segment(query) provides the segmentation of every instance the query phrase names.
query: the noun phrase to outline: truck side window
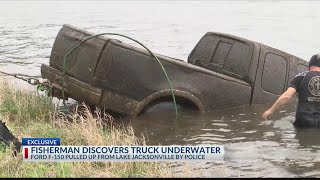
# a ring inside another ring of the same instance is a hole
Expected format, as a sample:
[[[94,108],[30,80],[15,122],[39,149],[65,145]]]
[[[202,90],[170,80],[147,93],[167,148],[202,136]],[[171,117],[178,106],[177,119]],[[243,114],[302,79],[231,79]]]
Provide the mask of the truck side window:
[[[262,89],[263,89],[268,92],[279,95],[282,94],[285,89],[285,85],[287,70],[287,60],[283,57],[273,53],[267,53],[265,57],[265,59],[261,83]]]
[[[308,66],[304,64],[299,63],[296,61],[289,61],[290,64],[289,65],[290,69],[287,83],[287,87],[288,87],[293,79],[297,74],[305,71],[308,70]]]
[[[298,64],[297,67],[298,73],[301,72],[306,71],[310,68],[306,65],[302,64]]]

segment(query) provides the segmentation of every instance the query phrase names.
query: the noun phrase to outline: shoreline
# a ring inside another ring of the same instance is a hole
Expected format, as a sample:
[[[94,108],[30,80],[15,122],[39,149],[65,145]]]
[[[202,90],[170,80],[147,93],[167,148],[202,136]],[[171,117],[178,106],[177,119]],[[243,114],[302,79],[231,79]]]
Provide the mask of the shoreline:
[[[12,82],[8,83],[8,79],[1,79],[0,96],[0,102],[1,118],[12,132],[20,141],[22,137],[61,137],[63,144],[68,145],[102,145],[106,146],[111,145],[146,145],[145,138],[137,138],[134,133],[132,127],[126,126],[127,127],[112,124],[113,118],[107,114],[103,114],[103,118],[100,111],[92,112],[84,105],[76,107],[74,112],[68,115],[63,115],[56,111],[51,98],[37,94],[35,90],[27,91],[16,84]],[[2,148],[0,152],[0,177],[176,177],[173,172],[168,163],[148,162],[76,162],[66,163],[60,162],[24,163],[20,153],[15,157],[11,156],[11,152],[9,148],[5,149]]]

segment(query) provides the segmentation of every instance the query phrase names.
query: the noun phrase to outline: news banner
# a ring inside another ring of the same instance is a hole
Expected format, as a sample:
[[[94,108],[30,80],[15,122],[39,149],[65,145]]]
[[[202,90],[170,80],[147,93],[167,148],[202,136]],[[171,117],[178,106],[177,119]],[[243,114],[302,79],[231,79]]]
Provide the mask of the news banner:
[[[22,150],[23,160],[30,162],[82,162],[86,161],[93,162],[111,161],[116,162],[136,162],[177,161],[224,161],[224,146],[61,146],[61,138],[22,138]]]

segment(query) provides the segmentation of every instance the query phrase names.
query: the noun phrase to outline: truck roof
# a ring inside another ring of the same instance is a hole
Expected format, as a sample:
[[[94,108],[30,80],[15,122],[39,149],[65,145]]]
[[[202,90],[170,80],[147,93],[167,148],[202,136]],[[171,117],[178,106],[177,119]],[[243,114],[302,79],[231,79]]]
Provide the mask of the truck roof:
[[[282,54],[285,54],[294,58],[297,59],[307,62],[307,61],[294,55],[288,53],[283,51],[261,43],[251,40],[237,36],[224,33],[216,32],[208,32],[203,36],[210,35],[214,35],[221,36],[227,38],[229,38],[244,42],[250,42],[258,45],[263,46],[270,49],[277,51]]]

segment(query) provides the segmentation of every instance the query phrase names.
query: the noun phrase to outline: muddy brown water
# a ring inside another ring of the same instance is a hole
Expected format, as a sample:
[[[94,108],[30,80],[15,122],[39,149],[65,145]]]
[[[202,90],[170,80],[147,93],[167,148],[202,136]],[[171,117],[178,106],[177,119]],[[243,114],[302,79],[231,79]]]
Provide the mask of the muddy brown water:
[[[48,64],[53,42],[61,26],[66,23],[81,27],[96,33],[107,32],[115,32],[130,36],[142,42],[154,52],[185,60],[200,38],[208,31],[224,32],[257,41],[288,52],[307,60],[314,54],[318,53],[320,45],[320,36],[315,29],[320,29],[319,2],[268,1],[264,2],[245,1],[239,2],[192,2],[188,1],[160,2],[153,2],[141,1],[137,2],[81,1],[32,2],[16,1],[0,1],[0,70],[12,73],[22,73],[30,75],[39,76],[41,63]],[[122,120],[132,124],[137,135],[143,134],[148,140],[150,144],[176,145],[224,145],[226,150],[225,161],[221,163],[209,162],[189,163],[193,175],[199,174],[203,176],[216,177],[320,177],[320,130],[298,130],[293,127],[295,104],[288,106],[275,115],[272,120],[264,121],[260,118],[261,112],[268,107],[264,106],[243,107],[201,114],[189,110],[179,109],[179,119],[175,118],[172,104],[164,103],[154,107],[138,118]],[[184,167],[178,162],[173,164],[177,173],[183,172]],[[25,83],[20,83],[25,87]]]
[[[283,108],[270,119],[266,121],[261,119],[261,114],[267,107],[264,105],[258,105],[250,107],[244,107],[234,108],[202,114],[197,113],[193,111],[186,111],[179,108],[179,118],[176,119],[172,103],[163,103],[154,107],[138,118],[132,119],[131,123],[137,133],[142,133],[150,143],[156,145],[160,144],[165,145],[223,145],[225,148],[225,161],[222,163],[204,163],[200,162],[188,165],[194,169],[195,173],[199,173],[206,176],[225,177],[320,177],[320,150],[319,129],[311,129],[303,130],[297,129],[293,126],[296,104],[292,103]],[[176,167],[181,167],[181,163],[176,163]],[[183,172],[183,169],[176,171]]]

